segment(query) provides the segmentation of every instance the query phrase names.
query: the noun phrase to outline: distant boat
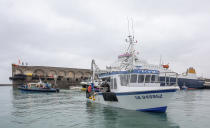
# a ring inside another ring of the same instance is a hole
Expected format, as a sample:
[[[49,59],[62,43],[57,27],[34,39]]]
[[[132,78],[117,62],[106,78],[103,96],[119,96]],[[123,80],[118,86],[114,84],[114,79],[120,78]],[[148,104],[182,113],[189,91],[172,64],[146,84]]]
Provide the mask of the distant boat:
[[[189,89],[203,89],[204,87],[204,85],[205,81],[201,79],[200,79],[197,77],[195,69],[193,67],[189,67],[191,68],[188,68],[186,72],[178,75],[177,77],[178,79],[178,84],[181,89],[187,87]],[[169,73],[172,71],[166,68],[164,69],[160,67],[160,69],[159,69],[162,74],[160,77],[160,80],[163,84],[165,80],[166,82],[168,83],[171,82],[176,82],[176,77],[168,75],[166,76],[166,80],[165,77],[165,72],[168,73]]]
[[[82,85],[82,86],[80,90],[82,91],[86,91],[89,85],[90,87],[91,85],[91,81],[83,81],[79,83]],[[99,91],[99,84],[103,81],[99,81],[95,80],[94,83],[94,89],[95,91]]]
[[[204,84],[204,85],[206,89],[210,89],[210,81],[208,80],[209,81],[206,80]]]
[[[25,85],[23,85],[17,88],[20,90],[30,92],[58,92],[61,90],[58,88],[52,88],[51,85],[52,84],[44,83],[40,81],[41,82],[35,83],[29,83]]]
[[[184,86],[181,87],[182,90],[187,90],[188,88],[188,87],[184,85]]]
[[[69,89],[72,90],[81,90],[83,88],[80,86],[69,86]]]

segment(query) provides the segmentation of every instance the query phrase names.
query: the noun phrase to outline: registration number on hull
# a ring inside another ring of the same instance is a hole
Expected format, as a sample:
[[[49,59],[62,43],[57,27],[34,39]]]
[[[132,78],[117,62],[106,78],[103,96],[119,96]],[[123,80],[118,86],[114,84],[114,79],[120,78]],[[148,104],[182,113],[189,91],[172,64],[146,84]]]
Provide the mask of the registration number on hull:
[[[137,99],[148,99],[161,98],[163,97],[162,94],[152,94],[148,95],[144,95],[138,96],[134,96],[136,100]]]

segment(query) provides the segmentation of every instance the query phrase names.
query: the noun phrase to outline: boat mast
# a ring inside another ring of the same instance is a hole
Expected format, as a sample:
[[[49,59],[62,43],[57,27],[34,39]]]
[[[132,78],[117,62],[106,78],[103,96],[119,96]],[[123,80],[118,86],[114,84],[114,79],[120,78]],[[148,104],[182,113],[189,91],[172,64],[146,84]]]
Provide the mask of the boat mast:
[[[128,30],[129,32],[128,39],[126,39],[126,42],[129,43],[129,47],[128,47],[127,51],[131,56],[131,62],[128,62],[130,63],[128,64],[132,66],[129,68],[134,69],[135,67],[135,52],[134,43],[136,43],[138,42],[133,40],[135,39],[134,36],[133,21],[131,18],[132,22],[132,25],[131,23],[132,27],[132,35],[130,34],[129,25],[129,19],[128,22]]]
[[[131,25],[130,22],[128,18],[128,35],[126,39],[125,40],[126,43],[128,43],[128,46],[124,53],[122,55],[118,56],[119,68],[121,70],[131,70],[135,68],[136,59],[136,55],[135,51],[134,44],[138,42],[136,40],[135,42],[134,33],[133,24],[133,20],[131,19],[132,22],[131,23]],[[131,34],[130,32],[130,24],[132,29],[131,33],[132,32]]]
[[[92,72],[91,83],[95,84],[94,83],[95,72],[94,67],[95,61],[93,60],[92,59],[91,66],[91,70]]]
[[[95,76],[98,74],[105,72],[106,71],[100,70],[100,69],[96,64],[94,59],[92,59],[91,66],[92,75],[91,78],[91,83],[94,84]],[[97,78],[97,77],[96,76],[96,78]]]

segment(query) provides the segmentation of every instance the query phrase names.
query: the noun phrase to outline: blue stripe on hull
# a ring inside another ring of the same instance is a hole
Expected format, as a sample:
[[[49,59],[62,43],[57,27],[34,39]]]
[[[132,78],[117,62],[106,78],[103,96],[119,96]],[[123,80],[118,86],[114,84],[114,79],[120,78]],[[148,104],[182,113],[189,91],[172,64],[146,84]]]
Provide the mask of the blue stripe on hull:
[[[166,112],[167,106],[165,106],[161,107],[152,108],[144,109],[137,109],[136,111],[149,112],[164,112],[162,113]]]
[[[176,89],[169,89],[165,90],[158,90],[150,91],[146,91],[132,92],[124,92],[116,93],[117,96],[126,95],[130,95],[143,94],[157,93],[162,93],[175,92],[178,90]],[[99,95],[102,95],[102,93],[99,93]]]

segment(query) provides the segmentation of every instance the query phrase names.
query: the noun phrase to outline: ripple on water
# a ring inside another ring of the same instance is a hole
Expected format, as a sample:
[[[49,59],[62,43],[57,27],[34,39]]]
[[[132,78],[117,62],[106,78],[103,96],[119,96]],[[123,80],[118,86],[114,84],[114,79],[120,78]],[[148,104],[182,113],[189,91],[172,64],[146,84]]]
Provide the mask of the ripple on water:
[[[114,128],[118,127],[123,128],[133,127],[134,128],[140,127],[149,128],[153,127],[158,128],[166,128],[170,127],[174,128],[183,127],[201,127],[205,128],[209,126],[208,120],[210,116],[210,101],[209,103],[210,95],[210,90],[181,91],[177,93],[168,107],[167,113],[163,114],[157,113],[148,113],[132,111],[106,106],[99,104],[93,104],[86,101],[84,92],[75,91],[67,90],[63,90],[59,93],[23,93],[18,90],[14,90],[13,92],[11,88],[6,87],[0,89],[0,110],[2,115],[0,115],[1,118],[0,123],[1,127],[24,128],[35,128],[40,127],[53,128],[57,128],[82,127],[105,128]],[[7,97],[7,100],[4,98]]]

